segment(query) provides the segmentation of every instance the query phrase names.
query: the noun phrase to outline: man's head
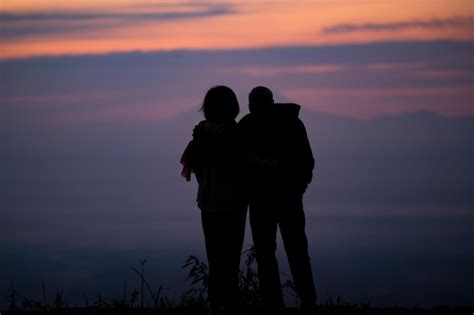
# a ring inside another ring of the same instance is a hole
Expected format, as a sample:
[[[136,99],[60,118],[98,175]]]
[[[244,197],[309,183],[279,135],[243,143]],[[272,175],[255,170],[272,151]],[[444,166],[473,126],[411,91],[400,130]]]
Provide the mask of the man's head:
[[[251,113],[259,113],[264,112],[266,108],[274,103],[272,91],[266,87],[262,86],[256,86],[249,94],[249,109]]]

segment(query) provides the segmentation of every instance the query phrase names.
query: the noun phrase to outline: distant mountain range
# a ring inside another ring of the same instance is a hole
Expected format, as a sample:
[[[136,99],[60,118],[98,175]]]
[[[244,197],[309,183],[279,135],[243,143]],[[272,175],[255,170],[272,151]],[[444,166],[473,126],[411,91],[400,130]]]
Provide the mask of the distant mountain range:
[[[453,208],[473,208],[474,152],[474,117],[448,118],[424,111],[377,117],[369,120],[356,120],[307,111],[302,113],[317,159],[316,182],[310,189],[317,203],[338,204],[348,207],[415,208],[454,210]]]
[[[145,218],[186,217],[195,209],[196,182],[187,183],[180,176],[179,158],[191,135],[192,128],[202,118],[198,110],[185,113],[163,122],[144,124],[99,124],[20,128],[8,130],[1,150],[2,158],[0,183],[3,190],[1,202],[7,218],[0,224],[6,231],[28,230],[31,222],[38,226],[61,220],[74,220],[74,224],[88,224],[92,216],[96,222],[107,222],[111,216],[125,222],[130,219]],[[474,117],[446,118],[427,112],[419,112],[385,116],[364,120],[342,117],[303,109],[300,117],[305,122],[316,160],[314,179],[305,196],[307,214],[356,215],[365,213],[415,215],[434,214],[439,215],[472,214],[474,190]],[[58,226],[58,234],[68,226]]]

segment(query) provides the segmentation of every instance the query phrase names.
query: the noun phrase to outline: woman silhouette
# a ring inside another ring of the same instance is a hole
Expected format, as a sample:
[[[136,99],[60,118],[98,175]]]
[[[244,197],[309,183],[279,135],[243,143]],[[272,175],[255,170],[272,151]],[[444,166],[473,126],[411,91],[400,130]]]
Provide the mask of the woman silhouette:
[[[228,86],[215,86],[207,92],[201,110],[206,118],[194,127],[192,140],[186,148],[181,161],[184,167],[182,174],[189,181],[191,172],[195,173],[198,184],[197,203],[201,211],[202,224],[209,267],[209,300],[212,313],[229,312],[237,307],[239,296],[238,277],[240,258],[244,237],[246,214],[246,204],[243,192],[240,166],[242,161],[237,132],[237,124],[235,119],[239,112],[239,105],[235,94]]]

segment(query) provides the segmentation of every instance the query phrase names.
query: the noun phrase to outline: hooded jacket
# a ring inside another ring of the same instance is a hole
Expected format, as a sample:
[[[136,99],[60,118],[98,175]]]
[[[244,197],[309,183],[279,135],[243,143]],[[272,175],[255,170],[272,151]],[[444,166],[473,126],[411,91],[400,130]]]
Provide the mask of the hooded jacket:
[[[289,103],[281,104],[275,103],[257,111],[253,111],[241,119],[238,127],[245,159],[245,182],[249,184],[250,193],[253,198],[267,198],[271,196],[281,197],[286,196],[301,196],[311,181],[314,164],[314,158],[303,122],[298,118],[300,105]]]

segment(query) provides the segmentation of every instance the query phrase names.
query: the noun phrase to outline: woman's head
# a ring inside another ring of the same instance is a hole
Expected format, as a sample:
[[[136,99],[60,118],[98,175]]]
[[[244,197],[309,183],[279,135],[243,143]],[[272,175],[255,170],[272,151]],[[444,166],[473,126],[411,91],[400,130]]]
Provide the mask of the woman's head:
[[[201,110],[204,114],[205,118],[210,121],[216,122],[227,121],[235,120],[239,112],[239,106],[237,98],[234,92],[229,87],[225,86],[215,86],[210,89],[206,94],[204,100]]]

